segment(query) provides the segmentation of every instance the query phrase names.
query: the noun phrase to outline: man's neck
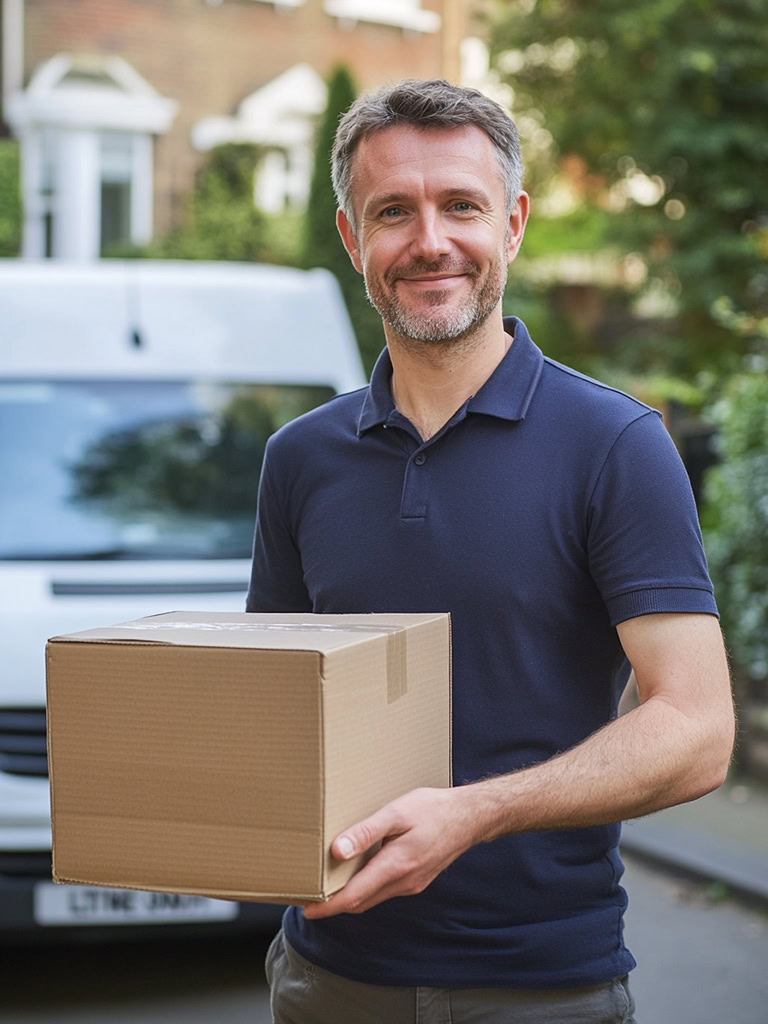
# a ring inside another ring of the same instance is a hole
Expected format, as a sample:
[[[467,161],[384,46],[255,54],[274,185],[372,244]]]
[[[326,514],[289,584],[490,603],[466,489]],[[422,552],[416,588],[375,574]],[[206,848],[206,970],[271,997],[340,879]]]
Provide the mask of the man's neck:
[[[393,367],[392,394],[396,409],[414,425],[424,441],[435,435],[459,408],[482,387],[504,357],[514,339],[504,331],[501,318],[494,316],[469,338],[436,345],[404,339],[387,328],[387,342]]]

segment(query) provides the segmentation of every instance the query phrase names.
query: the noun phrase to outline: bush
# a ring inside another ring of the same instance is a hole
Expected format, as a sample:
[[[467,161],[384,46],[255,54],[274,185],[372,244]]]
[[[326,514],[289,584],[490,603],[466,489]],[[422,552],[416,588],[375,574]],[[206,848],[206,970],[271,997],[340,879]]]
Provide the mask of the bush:
[[[711,417],[720,430],[717,444],[721,462],[708,471],[705,487],[705,505],[702,517],[708,559],[721,613],[723,627],[733,662],[737,699],[743,710],[743,761],[749,763],[752,713],[749,705],[768,701],[768,371],[767,366],[731,377],[723,395],[711,410]]]
[[[266,257],[264,240],[265,228],[265,216],[254,206],[253,193],[255,171],[262,154],[261,148],[251,144],[229,143],[213,148],[197,176],[192,200],[190,221],[182,230],[169,236],[164,245],[169,257],[185,259],[261,261]]]
[[[22,210],[20,180],[19,147],[14,140],[0,139],[0,257],[15,257],[19,255],[21,242],[22,220]]]
[[[262,147],[245,143],[228,143],[213,148],[197,173],[194,190],[190,198],[183,225],[162,239],[141,247],[123,243],[113,245],[105,255],[114,258],[140,258],[269,262],[267,239],[267,216],[255,207],[253,199],[254,177],[263,152]]]

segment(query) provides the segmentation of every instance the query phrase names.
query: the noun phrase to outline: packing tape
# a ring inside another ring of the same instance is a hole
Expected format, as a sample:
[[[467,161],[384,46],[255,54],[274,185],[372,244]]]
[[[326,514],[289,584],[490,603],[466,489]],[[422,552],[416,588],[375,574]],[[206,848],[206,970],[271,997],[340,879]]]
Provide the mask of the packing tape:
[[[167,620],[162,622],[150,622],[146,621],[123,623],[112,628],[129,629],[140,631],[152,629],[226,630],[248,632],[271,631],[338,632],[382,633],[389,634],[404,631],[401,625],[320,623],[305,622],[287,623],[274,622],[266,623],[255,623],[235,621],[207,622],[195,622],[183,620]]]
[[[192,622],[180,620],[172,620],[161,622],[123,623],[119,628],[141,631],[152,629],[232,630],[246,632],[279,631],[318,632],[350,632],[386,635],[386,656],[388,703],[392,703],[407,693],[407,633],[402,626],[377,623],[363,624],[319,623],[307,622],[285,623],[276,622],[266,623],[234,622]]]
[[[407,635],[405,630],[400,629],[396,632],[390,632],[386,638],[387,677],[388,703],[392,703],[407,693]]]

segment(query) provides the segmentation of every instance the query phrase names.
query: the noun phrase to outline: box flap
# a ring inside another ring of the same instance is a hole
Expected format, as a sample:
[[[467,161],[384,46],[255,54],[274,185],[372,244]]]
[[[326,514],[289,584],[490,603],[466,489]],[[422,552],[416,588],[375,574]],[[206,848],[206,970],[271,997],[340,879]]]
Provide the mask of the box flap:
[[[328,653],[384,635],[391,636],[403,634],[406,628],[418,621],[429,622],[441,616],[427,614],[420,616],[401,614],[337,615],[314,615],[310,613],[249,613],[176,611],[147,617],[107,627],[102,627],[51,638],[50,643],[70,642],[164,644],[188,647],[223,647],[247,649],[289,649]],[[389,643],[393,668],[391,699],[395,699],[405,677],[397,668],[404,660],[401,643],[394,641]]]

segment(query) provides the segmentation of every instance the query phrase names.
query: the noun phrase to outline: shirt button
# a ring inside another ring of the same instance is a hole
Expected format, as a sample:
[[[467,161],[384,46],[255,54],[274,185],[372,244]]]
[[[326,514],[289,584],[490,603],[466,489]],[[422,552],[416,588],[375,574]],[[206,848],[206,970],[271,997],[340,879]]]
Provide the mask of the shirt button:
[[[420,453],[415,456],[413,460],[415,464],[419,466],[423,465],[426,461],[426,455]]]

